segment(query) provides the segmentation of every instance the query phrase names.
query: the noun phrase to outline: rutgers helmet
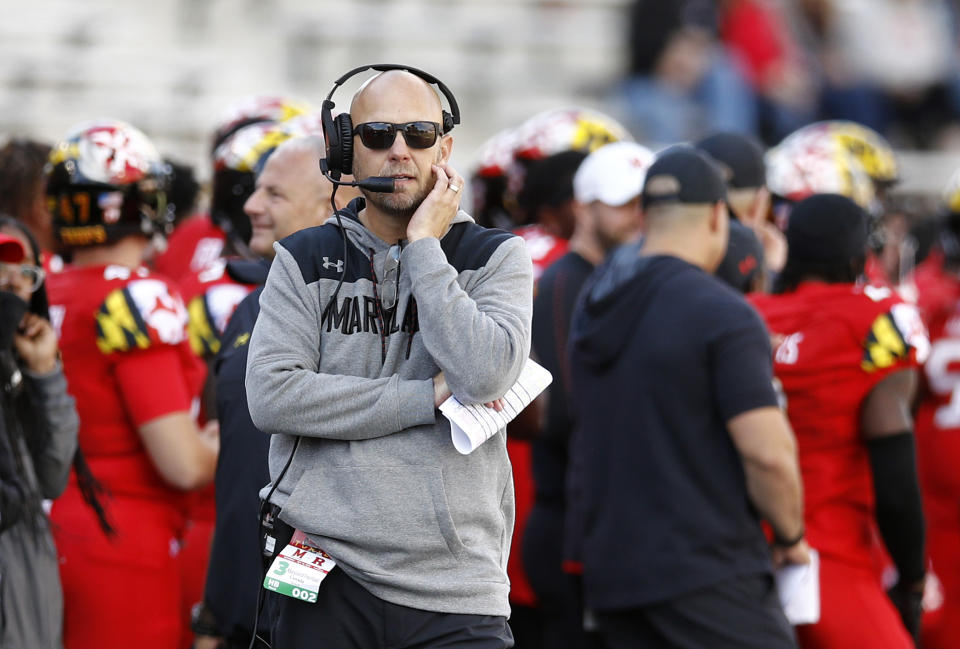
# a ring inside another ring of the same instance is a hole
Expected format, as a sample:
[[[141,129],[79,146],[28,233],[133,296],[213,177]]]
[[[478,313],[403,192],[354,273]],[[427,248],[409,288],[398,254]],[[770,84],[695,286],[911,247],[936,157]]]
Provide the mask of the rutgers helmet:
[[[627,129],[610,117],[598,111],[577,107],[548,110],[534,115],[515,128],[507,129],[496,134],[481,147],[478,163],[472,175],[472,191],[475,202],[475,213],[484,224],[509,228],[525,220],[517,198],[523,189],[528,168],[539,160],[564,152],[573,151],[587,154],[611,142],[634,140]]]
[[[797,202],[814,194],[832,193],[846,196],[867,210],[876,213],[877,209],[874,184],[858,160],[835,140],[824,138],[789,138],[768,151],[765,157],[768,189],[776,196],[791,202]]]
[[[814,123],[800,128],[785,139],[784,144],[797,140],[803,141],[828,140],[845,150],[855,158],[874,184],[878,193],[898,182],[900,174],[899,166],[893,147],[885,138],[875,131],[856,122],[844,120],[828,120]]]
[[[120,120],[102,119],[77,125],[52,149],[45,169],[47,202],[56,235],[65,246],[72,247],[105,244],[131,234],[150,236],[167,233],[171,226],[170,217],[166,208],[166,189],[169,169],[152,143],[140,130]]]
[[[950,214],[960,216],[960,168],[954,171],[943,190],[941,197],[943,205]]]
[[[626,128],[610,117],[598,111],[584,108],[569,108],[549,110],[539,113],[526,120],[517,130],[515,156],[520,159],[535,160],[568,150],[590,153],[606,144],[618,141],[633,141],[632,137]]]
[[[229,105],[219,117],[213,134],[211,151],[214,151],[232,135],[244,127],[263,122],[284,122],[293,118],[308,114],[313,108],[304,102],[286,97],[273,95],[256,95],[243,98]]]
[[[305,115],[283,123],[261,122],[243,127],[225,140],[214,152],[210,215],[215,224],[230,236],[247,245],[252,235],[252,225],[243,208],[245,203],[255,189],[256,176],[262,168],[270,154],[283,142],[293,137],[318,134],[319,121],[311,116]]]

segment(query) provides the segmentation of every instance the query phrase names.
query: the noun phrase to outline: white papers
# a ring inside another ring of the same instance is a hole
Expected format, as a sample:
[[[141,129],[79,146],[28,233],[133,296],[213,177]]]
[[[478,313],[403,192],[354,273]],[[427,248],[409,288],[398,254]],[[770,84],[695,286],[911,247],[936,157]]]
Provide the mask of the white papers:
[[[451,438],[456,449],[463,454],[468,454],[504,427],[512,420],[552,382],[552,374],[533,360],[528,359],[517,381],[501,399],[503,403],[503,410],[498,412],[481,404],[465,405],[451,395],[440,407],[440,411],[451,421]]]
[[[775,571],[775,579],[779,595],[787,620],[793,625],[818,623],[820,616],[819,570],[819,556],[816,550],[810,550],[810,564],[796,564],[784,566]]]

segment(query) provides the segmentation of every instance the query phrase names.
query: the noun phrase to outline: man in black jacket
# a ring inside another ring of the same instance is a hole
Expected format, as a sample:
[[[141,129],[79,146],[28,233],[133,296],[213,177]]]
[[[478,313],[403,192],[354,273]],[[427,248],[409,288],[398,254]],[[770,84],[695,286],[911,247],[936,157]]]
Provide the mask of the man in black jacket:
[[[645,236],[642,248],[618,253],[590,285],[572,324],[572,399],[577,425],[571,445],[570,507],[580,525],[568,525],[569,545],[582,551],[586,605],[596,612],[600,631],[611,649],[631,647],[728,647],[785,648],[796,646],[771,579],[771,554],[758,522],[761,516],[770,523],[785,561],[803,563],[809,560],[803,529],[801,489],[794,437],[773,393],[770,341],[758,314],[736,293],[711,275],[725,253],[729,226],[724,179],[709,158],[691,147],[676,147],[661,154],[647,172],[643,193]]]
[[[215,361],[217,406],[221,435],[221,444],[216,475],[216,523],[203,606],[195,612],[193,629],[197,635],[196,649],[207,647],[248,647],[252,633],[257,596],[262,579],[258,524],[259,490],[269,482],[267,463],[270,437],[256,428],[250,418],[244,384],[249,338],[258,315],[261,287],[250,294],[238,305],[223,335],[223,343]],[[331,197],[332,184],[321,173],[318,161],[324,154],[323,140],[317,137],[289,139],[273,152],[257,179],[255,191],[244,205],[254,227],[250,247],[259,254],[272,259],[274,242],[302,229],[322,224],[332,214]],[[264,284],[269,268],[269,262],[228,261],[227,271],[238,281],[248,284]],[[350,188],[341,188],[336,197],[339,208],[357,193]],[[268,638],[269,616],[260,614],[257,633],[264,638]]]

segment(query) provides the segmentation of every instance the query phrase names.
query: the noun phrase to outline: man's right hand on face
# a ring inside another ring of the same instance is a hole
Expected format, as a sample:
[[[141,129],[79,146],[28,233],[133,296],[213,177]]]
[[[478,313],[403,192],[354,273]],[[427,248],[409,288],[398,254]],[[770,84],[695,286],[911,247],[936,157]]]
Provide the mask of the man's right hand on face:
[[[435,183],[433,188],[410,219],[406,231],[408,241],[412,242],[422,238],[434,237],[439,239],[445,233],[457,212],[461,196],[460,191],[463,187],[464,179],[449,165],[432,165],[432,169],[435,179]]]

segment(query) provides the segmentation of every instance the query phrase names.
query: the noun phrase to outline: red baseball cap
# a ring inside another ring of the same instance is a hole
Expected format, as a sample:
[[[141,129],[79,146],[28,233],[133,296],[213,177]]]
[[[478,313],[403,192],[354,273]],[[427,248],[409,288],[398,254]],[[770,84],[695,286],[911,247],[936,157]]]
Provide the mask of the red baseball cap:
[[[0,233],[0,262],[13,263],[19,263],[23,261],[26,255],[24,247],[20,240],[14,237]]]

